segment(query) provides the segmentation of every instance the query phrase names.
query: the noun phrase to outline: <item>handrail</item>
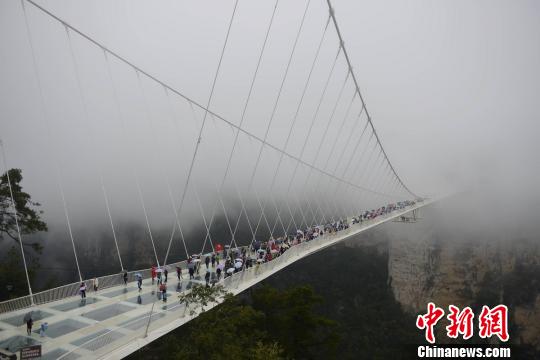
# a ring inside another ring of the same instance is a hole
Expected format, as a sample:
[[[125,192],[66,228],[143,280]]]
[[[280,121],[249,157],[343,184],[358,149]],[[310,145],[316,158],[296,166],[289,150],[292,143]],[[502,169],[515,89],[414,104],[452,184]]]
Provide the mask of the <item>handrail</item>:
[[[38,292],[25,296],[0,302],[0,314],[15,311],[22,309],[32,307],[32,297],[35,306],[79,295],[80,281],[68,284]],[[123,284],[123,272],[107,275],[97,277],[99,284],[99,290],[110,288],[119,285]],[[145,278],[150,277],[151,272],[151,268],[146,268],[128,272],[128,282],[135,281],[135,274],[140,273]],[[83,281],[87,287],[87,292],[94,292],[92,284],[93,279],[87,279]],[[174,267],[178,266],[185,267],[188,261],[183,261],[169,264],[166,266]]]
[[[0,302],[0,314],[19,310],[32,307],[32,297],[34,305],[40,305],[76,296],[79,294],[80,282],[72,283],[39,292],[29,295]],[[101,290],[123,284],[123,273],[119,273],[97,277],[99,283],[99,290]],[[149,278],[151,274],[151,267],[145,269],[137,270],[128,272],[128,283],[136,280],[135,274],[139,273],[143,275],[143,278]],[[184,269],[187,265],[187,260],[168,264],[167,267],[174,267],[179,266]],[[88,279],[83,281],[87,285],[88,292],[93,292],[92,279]],[[208,256],[208,253],[201,256]],[[241,246],[240,249],[246,246]],[[266,263],[260,264],[265,265]]]

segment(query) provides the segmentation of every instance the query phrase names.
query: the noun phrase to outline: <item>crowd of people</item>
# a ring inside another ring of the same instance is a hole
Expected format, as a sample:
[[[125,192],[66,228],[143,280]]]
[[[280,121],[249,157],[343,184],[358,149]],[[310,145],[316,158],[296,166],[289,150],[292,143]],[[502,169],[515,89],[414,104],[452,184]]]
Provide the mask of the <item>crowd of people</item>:
[[[205,255],[197,254],[191,256],[187,261],[186,268],[189,275],[189,280],[198,280],[203,261],[206,268],[204,278],[206,286],[212,286],[223,278],[227,278],[233,274],[275,259],[292,247],[303,242],[308,242],[328,234],[331,235],[350,228],[348,219],[339,219],[326,224],[310,226],[304,229],[299,229],[293,234],[276,238],[271,237],[267,242],[253,241],[249,247],[243,247],[231,248],[227,246],[222,250]],[[362,223],[404,208],[415,205],[416,201],[407,200],[400,202],[388,204],[377,209],[369,210],[351,218],[351,225]],[[166,302],[167,285],[169,268],[167,266],[159,267],[153,265],[150,271],[152,286],[156,283],[162,298]],[[183,280],[182,267],[178,264],[176,268],[177,279],[179,283]],[[139,291],[141,291],[143,278],[140,273],[136,273],[135,277]],[[86,298],[86,284],[82,281],[79,291],[82,298]],[[98,278],[93,278],[93,289],[97,292],[99,284]],[[125,286],[128,282],[128,272],[123,272],[122,277]]]

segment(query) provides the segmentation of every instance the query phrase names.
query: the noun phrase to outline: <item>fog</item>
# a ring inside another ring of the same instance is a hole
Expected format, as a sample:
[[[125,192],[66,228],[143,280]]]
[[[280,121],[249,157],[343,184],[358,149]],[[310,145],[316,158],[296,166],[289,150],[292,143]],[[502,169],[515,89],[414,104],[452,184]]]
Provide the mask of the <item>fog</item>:
[[[311,1],[274,117],[272,113],[306,3],[280,1],[251,93],[250,88],[275,1],[239,2],[209,108],[223,119],[216,118],[133,69],[71,31],[27,2],[26,13],[34,49],[32,53],[20,1],[11,0],[0,3],[0,135],[5,145],[9,167],[23,168],[23,187],[41,204],[51,232],[44,236],[47,255],[69,243],[60,189],[64,191],[76,245],[89,256],[99,256],[89,249],[113,243],[105,201],[106,194],[122,252],[132,251],[146,236],[145,210],[156,239],[159,257],[163,257],[176,216],[172,208],[179,206],[202,120],[207,120],[180,218],[189,239],[191,251],[199,251],[204,234],[201,210],[209,222],[220,198],[216,213],[218,228],[227,232],[225,212],[235,224],[243,201],[254,223],[260,217],[259,202],[266,205],[270,226],[277,221],[277,208],[291,218],[284,204],[290,204],[296,221],[302,222],[298,207],[330,217],[412,197],[394,184],[389,170],[381,165],[369,134],[362,135],[366,118],[358,98],[351,102],[354,89],[342,51],[337,55],[339,43],[333,24],[329,24],[304,97],[303,89],[328,18],[326,1]],[[336,0],[333,4],[362,94],[383,146],[399,176],[412,191],[421,196],[438,196],[456,193],[472,194],[462,208],[482,213],[482,207],[501,209],[507,222],[517,219],[525,224],[538,218],[540,169],[538,157],[540,73],[540,3],[533,1],[384,2]],[[45,8],[199,104],[207,104],[234,1],[214,1],[202,3],[163,1],[158,4],[140,1],[38,1]],[[341,183],[285,155],[280,163],[281,154],[266,145],[252,182],[252,175],[262,143],[269,122],[272,118],[266,142],[320,169],[375,193]],[[235,137],[235,129],[221,119],[240,126],[253,136],[240,133],[222,193],[218,194]],[[250,241],[245,218],[241,222],[243,242]],[[181,258],[179,238],[175,239],[173,253]],[[215,231],[219,241],[227,243],[231,237]],[[268,228],[262,219],[260,229],[268,237]],[[67,255],[56,262],[70,262]],[[293,120],[291,138],[286,141]]]

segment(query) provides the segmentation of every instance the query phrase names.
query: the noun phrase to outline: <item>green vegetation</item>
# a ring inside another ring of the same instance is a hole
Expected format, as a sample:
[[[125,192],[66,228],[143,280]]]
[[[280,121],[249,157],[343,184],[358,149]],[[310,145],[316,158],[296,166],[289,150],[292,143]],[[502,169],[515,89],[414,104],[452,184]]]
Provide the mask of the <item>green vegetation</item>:
[[[6,236],[12,239],[16,242],[20,242],[17,234],[16,219],[22,235],[32,234],[38,232],[48,230],[45,222],[41,220],[42,211],[36,209],[41,205],[31,200],[31,196],[22,190],[21,182],[23,178],[21,169],[11,169],[0,177],[0,240]],[[39,243],[23,243],[24,246],[31,246],[35,251],[40,251],[41,247]],[[13,211],[10,189],[10,183],[14,199],[17,217]],[[10,181],[8,184],[8,173]]]
[[[20,251],[16,220],[17,220],[23,240],[30,278],[35,275],[39,266],[38,257],[42,250],[42,246],[37,242],[25,242],[25,235],[28,235],[48,230],[47,225],[41,218],[43,212],[39,210],[40,204],[32,200],[30,195],[22,190],[21,182],[23,178],[21,169],[11,169],[0,177],[0,245],[3,249],[8,248],[0,258],[0,284],[6,284],[0,287],[0,300],[27,295],[27,289]],[[7,239],[11,239],[18,244],[10,246],[3,242]],[[10,191],[10,184],[13,195],[17,217],[13,209],[13,204]]]
[[[335,356],[340,337],[337,332],[337,323],[317,313],[315,307],[323,303],[323,298],[315,294],[313,288],[308,286],[293,287],[282,291],[266,286],[252,292],[252,305],[254,309],[265,314],[265,320],[262,325],[265,332],[272,335],[272,339],[278,342],[283,348],[288,357],[297,359],[306,358],[326,358]]]
[[[180,304],[184,304],[186,309],[192,317],[194,315],[199,311],[204,312],[206,307],[211,304],[218,302],[222,299],[228,294],[222,285],[211,286],[207,286],[195,284],[189,291],[184,292],[179,296],[179,300]]]
[[[246,299],[226,295],[226,300],[220,305],[202,314],[190,322],[168,335],[133,354],[131,359],[156,359],[160,358],[181,359],[262,359],[269,360],[295,358],[299,359],[316,357],[321,350],[332,358],[336,356],[335,351],[339,339],[333,330],[337,326],[334,322],[315,313],[314,308],[321,300],[310,287],[298,287],[280,291],[270,288],[264,287],[253,291],[253,303],[249,303]]]
[[[415,316],[404,312],[394,296],[388,282],[388,254],[376,245],[364,245],[360,247],[336,246],[327,251],[315,254],[292,265],[284,272],[277,274],[267,282],[278,288],[300,283],[310,283],[318,295],[326,299],[318,308],[319,313],[337,322],[336,332],[340,335],[339,348],[339,359],[410,359],[410,344],[422,343],[422,333],[415,328]],[[311,358],[321,359],[325,357],[317,355]]]

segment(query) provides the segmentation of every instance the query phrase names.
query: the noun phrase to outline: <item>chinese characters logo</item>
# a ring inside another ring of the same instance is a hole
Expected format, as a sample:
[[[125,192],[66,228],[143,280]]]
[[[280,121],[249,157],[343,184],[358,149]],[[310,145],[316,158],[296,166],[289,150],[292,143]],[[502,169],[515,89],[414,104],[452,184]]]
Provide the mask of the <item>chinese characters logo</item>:
[[[489,338],[496,335],[501,341],[505,342],[509,340],[508,325],[508,308],[504,305],[499,305],[492,308],[484,305],[478,319],[479,336],[482,338]],[[461,310],[454,305],[450,305],[447,317],[449,324],[446,328],[446,333],[449,338],[457,338],[461,335],[464,340],[472,338],[474,329],[474,313],[470,307],[466,307]],[[434,328],[439,320],[444,317],[445,311],[431,302],[427,306],[427,314],[417,316],[416,325],[419,330],[425,330],[425,338],[431,344],[435,343],[435,337]]]

